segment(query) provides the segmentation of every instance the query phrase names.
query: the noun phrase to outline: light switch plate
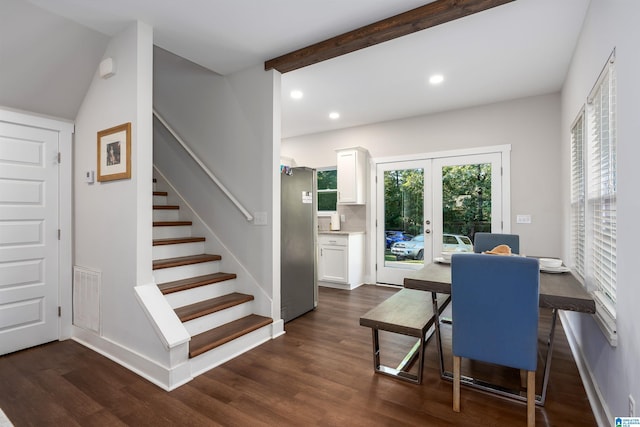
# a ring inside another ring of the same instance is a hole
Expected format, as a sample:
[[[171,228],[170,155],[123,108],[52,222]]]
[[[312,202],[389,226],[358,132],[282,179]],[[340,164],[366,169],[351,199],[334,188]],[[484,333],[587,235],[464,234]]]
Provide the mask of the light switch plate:
[[[267,212],[255,212],[254,215],[254,225],[267,225]]]
[[[529,224],[532,222],[531,217],[531,215],[527,214],[521,214],[516,216],[516,223],[521,224]]]

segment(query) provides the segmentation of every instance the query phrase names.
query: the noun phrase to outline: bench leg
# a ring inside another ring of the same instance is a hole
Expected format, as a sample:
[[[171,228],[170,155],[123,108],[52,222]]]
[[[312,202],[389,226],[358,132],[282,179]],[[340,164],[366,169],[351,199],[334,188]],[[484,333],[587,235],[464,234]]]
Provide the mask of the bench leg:
[[[416,384],[421,384],[424,361],[424,348],[425,342],[424,338],[419,339],[396,369],[387,366],[381,365],[380,358],[379,330],[372,327],[373,358],[374,372],[387,375]],[[410,365],[417,355],[418,359],[419,364],[417,376],[404,370],[406,366]]]

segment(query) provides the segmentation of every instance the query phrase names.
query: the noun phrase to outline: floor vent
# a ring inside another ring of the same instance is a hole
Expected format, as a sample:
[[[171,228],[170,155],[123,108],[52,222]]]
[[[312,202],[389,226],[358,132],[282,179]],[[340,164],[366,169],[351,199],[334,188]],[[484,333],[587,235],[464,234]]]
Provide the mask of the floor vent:
[[[73,324],[78,327],[100,334],[100,320],[101,316],[100,303],[101,275],[100,271],[91,270],[83,267],[74,266],[73,295]]]

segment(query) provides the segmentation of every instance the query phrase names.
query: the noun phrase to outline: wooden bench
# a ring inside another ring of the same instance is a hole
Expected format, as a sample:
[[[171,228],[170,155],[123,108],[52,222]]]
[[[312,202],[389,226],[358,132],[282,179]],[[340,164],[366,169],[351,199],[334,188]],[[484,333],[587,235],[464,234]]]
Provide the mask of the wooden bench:
[[[360,319],[360,325],[371,328],[373,341],[373,359],[375,372],[383,374],[421,385],[424,357],[424,347],[426,342],[434,332],[430,330],[434,322],[432,293],[409,289],[403,289],[398,292],[365,314]],[[416,343],[402,361],[397,368],[381,365],[380,360],[379,330],[396,333],[418,338]],[[450,295],[442,294],[437,294],[438,310],[440,314],[450,301]],[[418,356],[418,371],[417,375],[407,371]],[[429,330],[429,337],[425,336]]]

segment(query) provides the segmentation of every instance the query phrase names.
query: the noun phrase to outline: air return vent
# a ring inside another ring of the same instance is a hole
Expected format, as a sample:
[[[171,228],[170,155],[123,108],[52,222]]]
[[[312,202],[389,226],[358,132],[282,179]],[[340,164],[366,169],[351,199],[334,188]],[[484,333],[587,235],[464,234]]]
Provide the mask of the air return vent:
[[[78,327],[100,334],[100,320],[101,316],[100,303],[101,275],[100,271],[91,270],[83,267],[74,266],[73,295],[73,324]]]

